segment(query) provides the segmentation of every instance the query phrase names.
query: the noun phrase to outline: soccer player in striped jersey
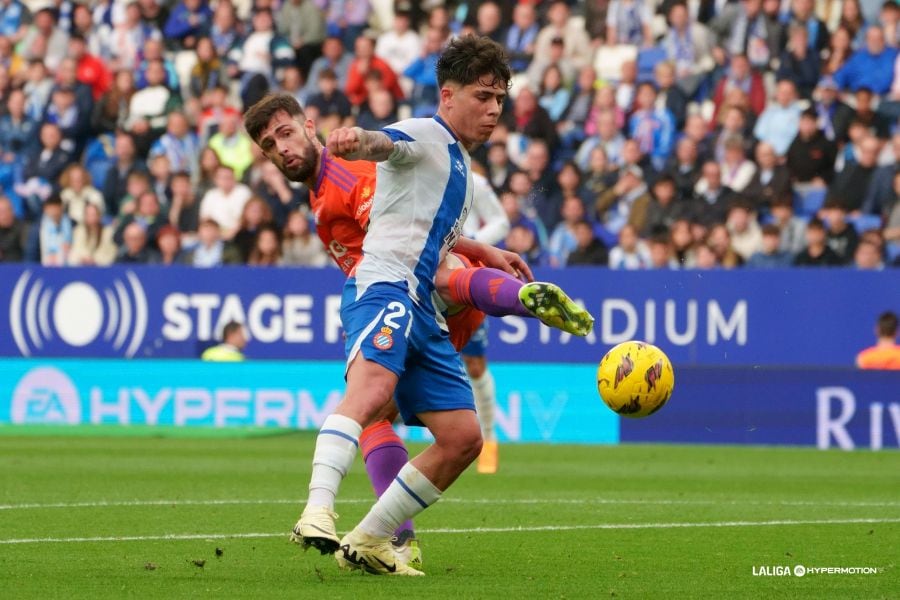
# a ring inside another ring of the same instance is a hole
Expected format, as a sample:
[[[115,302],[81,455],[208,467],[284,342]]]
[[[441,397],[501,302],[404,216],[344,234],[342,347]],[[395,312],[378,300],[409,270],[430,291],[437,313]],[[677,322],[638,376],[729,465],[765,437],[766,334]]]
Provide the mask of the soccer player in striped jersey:
[[[341,314],[348,334],[347,398],[323,426],[317,445],[309,502],[295,533],[306,543],[327,552],[338,548],[332,508],[337,488],[356,451],[361,427],[385,411],[395,390],[406,423],[430,422],[439,444],[402,468],[361,526],[340,544],[339,563],[376,572],[419,574],[390,552],[388,527],[396,526],[435,500],[470,461],[472,449],[481,439],[471,430],[471,392],[461,373],[459,360],[440,328],[442,318],[432,301],[433,279],[442,254],[454,242],[471,197],[466,147],[448,123],[458,121],[462,108],[450,110],[458,117],[406,121],[384,134],[344,129],[330,145],[340,153],[352,155],[363,141],[363,154],[353,158],[392,158],[386,164],[406,171],[407,181],[381,172],[377,177],[395,181],[376,187],[370,176],[353,168],[367,163],[341,161],[320,147],[312,123],[303,121],[299,106],[264,105],[268,98],[246,114],[247,129],[266,154],[290,179],[309,182],[317,199],[327,187],[340,190],[341,202],[313,203],[327,247],[337,262],[350,275]],[[465,85],[451,82],[460,104],[489,106],[480,112],[499,115],[500,86],[480,84],[477,79]],[[505,255],[470,244],[458,244],[477,257],[512,270]],[[534,297],[532,312],[577,310],[590,329],[590,315],[573,304],[550,303],[544,306]],[[487,116],[481,124],[463,123],[469,143],[493,129]],[[362,242],[367,252],[361,262],[359,236],[346,235],[349,230],[365,231],[369,209],[378,220]],[[423,387],[429,389],[430,400],[420,398]],[[419,174],[408,167],[426,163]],[[485,73],[491,82],[500,83],[495,74]],[[440,185],[433,173],[442,173]],[[568,315],[558,314],[561,323]]]

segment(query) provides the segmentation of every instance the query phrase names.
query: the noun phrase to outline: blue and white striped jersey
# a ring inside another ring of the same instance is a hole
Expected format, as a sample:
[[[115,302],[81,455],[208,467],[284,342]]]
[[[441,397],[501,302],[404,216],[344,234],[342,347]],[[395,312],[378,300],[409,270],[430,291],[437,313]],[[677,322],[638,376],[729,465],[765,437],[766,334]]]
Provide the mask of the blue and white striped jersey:
[[[376,188],[367,232],[363,245],[363,258],[356,271],[358,299],[371,284],[378,282],[407,282],[411,298],[424,307],[432,309],[433,279],[438,266],[458,239],[473,200],[473,181],[468,153],[443,120],[436,116],[401,121],[383,130],[394,142],[394,150],[388,159],[377,165]]]

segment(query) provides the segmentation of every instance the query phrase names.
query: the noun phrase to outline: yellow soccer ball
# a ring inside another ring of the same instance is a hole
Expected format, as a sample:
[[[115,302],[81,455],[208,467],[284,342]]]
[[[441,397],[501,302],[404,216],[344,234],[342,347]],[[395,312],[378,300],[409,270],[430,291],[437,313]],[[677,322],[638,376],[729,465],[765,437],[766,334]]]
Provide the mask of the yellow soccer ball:
[[[674,387],[674,372],[670,361],[664,352],[654,345],[638,341],[628,341],[613,347],[600,361],[597,373],[597,387],[601,398],[608,407],[623,417],[637,418],[649,416],[662,408],[671,397]]]

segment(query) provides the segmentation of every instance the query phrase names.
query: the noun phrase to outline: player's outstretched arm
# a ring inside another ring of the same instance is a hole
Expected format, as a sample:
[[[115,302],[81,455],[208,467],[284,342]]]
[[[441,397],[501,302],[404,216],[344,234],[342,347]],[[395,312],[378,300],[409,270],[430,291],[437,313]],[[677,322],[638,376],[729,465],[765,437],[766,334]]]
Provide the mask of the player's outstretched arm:
[[[377,162],[387,160],[394,149],[394,143],[387,134],[379,131],[368,131],[358,127],[350,128],[337,128],[330,133],[326,142],[326,146],[331,155],[350,160],[365,160]]]

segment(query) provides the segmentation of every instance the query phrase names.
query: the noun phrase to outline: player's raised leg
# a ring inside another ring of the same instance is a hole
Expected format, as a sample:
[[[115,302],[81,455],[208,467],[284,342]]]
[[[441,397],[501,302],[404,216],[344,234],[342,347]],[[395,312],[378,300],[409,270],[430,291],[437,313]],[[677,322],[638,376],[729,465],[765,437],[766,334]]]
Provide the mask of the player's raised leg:
[[[519,291],[518,297],[525,309],[533,316],[547,325],[578,336],[586,336],[592,331],[594,322],[593,316],[581,306],[575,302],[558,286],[552,283],[536,281],[524,284]]]
[[[549,326],[580,336],[587,336],[592,329],[594,320],[590,313],[569,297],[560,287],[548,282],[536,282],[526,283],[498,269],[479,267],[453,268],[454,263],[448,260],[446,269],[439,270],[435,282],[439,293],[449,304],[472,306],[489,315],[496,316],[514,315],[537,318]]]

